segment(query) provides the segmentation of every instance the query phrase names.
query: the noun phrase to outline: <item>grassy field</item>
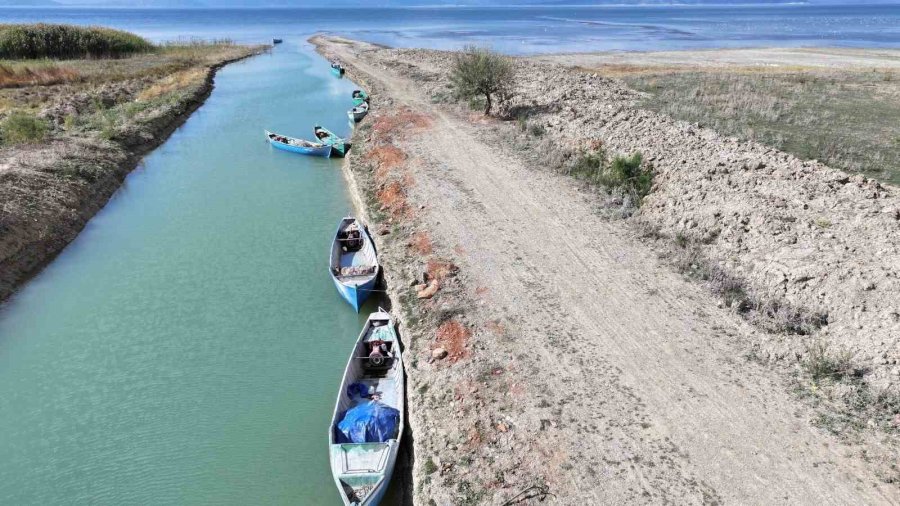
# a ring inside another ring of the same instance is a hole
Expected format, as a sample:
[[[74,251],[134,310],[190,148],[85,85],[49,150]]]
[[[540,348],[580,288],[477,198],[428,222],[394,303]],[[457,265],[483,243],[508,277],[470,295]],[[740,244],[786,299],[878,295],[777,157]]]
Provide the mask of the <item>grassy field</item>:
[[[636,66],[624,66],[614,69],[615,76],[624,79],[632,88],[648,93],[641,105],[685,121],[696,122],[725,134],[757,141],[807,159],[817,159],[835,168],[858,173],[900,185],[900,72],[889,70],[834,70],[797,68],[774,71],[758,69],[699,70],[659,69]]]

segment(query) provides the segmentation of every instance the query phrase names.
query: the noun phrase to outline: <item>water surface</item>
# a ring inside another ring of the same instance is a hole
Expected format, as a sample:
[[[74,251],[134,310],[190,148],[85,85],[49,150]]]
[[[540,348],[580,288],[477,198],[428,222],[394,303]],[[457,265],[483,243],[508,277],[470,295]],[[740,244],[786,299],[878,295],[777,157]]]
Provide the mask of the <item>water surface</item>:
[[[156,40],[190,37],[213,38],[227,37],[243,42],[258,42],[280,37],[300,41],[317,32],[324,31],[397,47],[455,48],[472,43],[491,46],[498,50],[515,54],[611,50],[655,50],[724,47],[798,46],[900,47],[900,5],[862,5],[858,2],[847,2],[843,5],[772,5],[692,6],[688,5],[584,6],[375,8],[183,9],[0,9],[0,20],[7,22],[35,21],[109,25],[131,30]]]
[[[310,137],[313,123],[320,121],[345,134],[352,83],[331,77],[328,64],[305,48],[280,46],[275,52],[225,67],[218,75],[213,96],[167,142],[149,156],[79,237],[0,311],[0,505],[79,504],[340,504],[328,467],[327,431],[340,376],[362,321],[337,294],[326,271],[330,237],[339,219],[351,210],[338,162],[272,150],[264,141],[263,128]]]

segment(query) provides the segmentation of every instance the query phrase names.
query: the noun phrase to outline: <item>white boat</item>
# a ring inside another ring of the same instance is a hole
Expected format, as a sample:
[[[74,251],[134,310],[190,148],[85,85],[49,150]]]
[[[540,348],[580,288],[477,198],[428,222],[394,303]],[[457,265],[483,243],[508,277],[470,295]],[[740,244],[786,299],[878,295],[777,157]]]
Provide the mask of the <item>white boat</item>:
[[[369,102],[364,102],[351,109],[348,113],[348,117],[356,123],[360,122],[367,114],[369,110]]]
[[[331,471],[345,506],[375,506],[380,502],[388,488],[396,461],[404,427],[405,382],[401,350],[394,323],[390,314],[381,309],[370,315],[354,347],[343,376],[329,432],[329,448]]]

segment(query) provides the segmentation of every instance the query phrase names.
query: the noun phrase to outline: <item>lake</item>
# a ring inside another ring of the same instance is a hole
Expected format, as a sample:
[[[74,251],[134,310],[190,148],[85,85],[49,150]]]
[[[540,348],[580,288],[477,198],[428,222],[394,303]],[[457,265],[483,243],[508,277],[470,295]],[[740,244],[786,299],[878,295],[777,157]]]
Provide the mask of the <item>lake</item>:
[[[262,42],[278,36],[299,41],[320,30],[398,47],[456,48],[466,44],[482,44],[511,54],[609,50],[657,50],[720,47],[793,46],[900,47],[900,5],[865,5],[849,2],[845,5],[683,6],[514,7],[478,8],[465,7],[320,9],[278,8],[262,9],[66,9],[12,8],[0,9],[0,19],[4,22],[26,22],[35,21],[109,25],[131,30],[158,41],[183,37],[215,38],[226,37],[242,42]]]

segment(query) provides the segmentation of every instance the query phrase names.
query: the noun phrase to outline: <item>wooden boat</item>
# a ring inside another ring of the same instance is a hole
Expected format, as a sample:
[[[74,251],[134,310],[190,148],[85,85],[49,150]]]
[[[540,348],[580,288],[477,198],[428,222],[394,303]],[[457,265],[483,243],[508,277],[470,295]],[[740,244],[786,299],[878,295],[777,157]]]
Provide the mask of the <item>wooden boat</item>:
[[[342,138],[330,131],[317,124],[314,128],[315,137],[322,143],[332,147],[332,151],[331,155],[341,157],[345,156],[346,152],[350,145]]]
[[[330,265],[330,272],[334,283],[341,296],[358,312],[360,307],[371,294],[377,281],[380,271],[375,245],[366,228],[355,217],[345,217],[341,221],[336,231],[331,250]]]
[[[345,73],[345,68],[336,61],[331,63],[331,70],[333,74],[340,77],[344,75]]]
[[[283,39],[277,38],[273,38],[272,42],[274,43],[272,44],[278,45],[276,44],[281,44],[283,41]]]
[[[401,349],[392,316],[380,308],[378,312],[370,314],[354,347],[343,376],[329,432],[329,451],[332,474],[345,506],[377,506],[388,488],[396,462],[404,426],[405,383]]]
[[[349,111],[348,112],[348,116],[353,122],[357,123],[361,121],[367,114],[369,110],[369,105],[367,102],[363,102]]]
[[[369,97],[365,91],[361,90],[354,90],[352,93],[352,97],[354,102],[354,106],[362,105],[360,104],[369,102]]]
[[[273,133],[274,132],[265,131],[267,139],[273,146],[279,149],[312,156],[331,157],[332,146],[322,143],[317,143]]]

